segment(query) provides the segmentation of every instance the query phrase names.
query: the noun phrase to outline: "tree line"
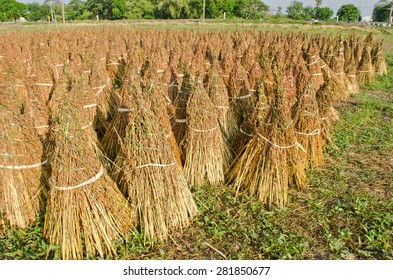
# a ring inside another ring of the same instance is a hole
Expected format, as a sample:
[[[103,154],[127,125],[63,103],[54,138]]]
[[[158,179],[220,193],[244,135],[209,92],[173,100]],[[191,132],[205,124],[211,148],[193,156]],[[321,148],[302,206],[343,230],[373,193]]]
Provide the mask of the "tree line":
[[[312,19],[321,20],[330,20],[334,15],[334,11],[328,7],[323,7],[323,0],[315,0],[315,6],[306,6],[300,1],[292,1],[286,10],[286,14],[283,13],[282,8],[279,7],[275,15],[269,14],[269,6],[262,1],[258,0],[72,0],[64,4],[64,14],[65,20],[81,20],[102,19],[106,20],[129,19],[170,19],[201,18],[203,13],[203,6],[205,1],[205,17],[213,19],[220,18],[231,18],[262,19],[268,16],[280,18],[286,17],[295,20],[308,20]],[[45,0],[42,4],[35,2],[27,4],[20,3],[15,0],[0,0],[0,21],[6,21],[15,20],[22,16],[29,21],[45,21],[62,19],[62,0]],[[378,22],[389,21],[393,6],[393,1],[389,0],[380,0],[375,5],[373,12],[373,20]],[[361,17],[361,11],[353,4],[347,4],[340,7],[336,15],[340,21],[358,21]]]
[[[77,20],[102,19],[106,20],[129,19],[152,19],[156,18],[163,19],[201,18],[203,11],[203,4],[204,0],[72,0],[64,4],[65,16],[65,20]],[[269,6],[259,0],[205,0],[205,18],[223,18],[225,13],[225,18],[235,18],[258,19],[264,18],[267,14],[269,10]],[[23,17],[29,21],[40,21],[52,19],[57,20],[61,19],[62,11],[62,0],[46,0],[41,4],[36,2],[24,5],[14,0],[0,0],[1,6],[5,10],[12,11],[14,6],[18,5],[18,12],[7,12],[0,18],[2,21],[14,19],[16,14]]]

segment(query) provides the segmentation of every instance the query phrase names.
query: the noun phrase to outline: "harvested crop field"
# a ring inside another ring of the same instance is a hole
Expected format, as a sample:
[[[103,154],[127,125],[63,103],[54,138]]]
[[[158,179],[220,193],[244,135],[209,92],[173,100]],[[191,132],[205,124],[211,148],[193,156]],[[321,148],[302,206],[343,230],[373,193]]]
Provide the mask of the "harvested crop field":
[[[8,30],[0,34],[0,95],[1,135],[0,259],[372,259],[393,259],[393,237],[393,135],[393,38],[390,29],[354,28],[344,34],[331,34],[343,27],[304,28],[306,32],[289,32],[290,26],[277,26],[277,30],[250,25],[213,28],[213,23],[201,30],[118,26],[109,25],[40,30],[24,32]]]

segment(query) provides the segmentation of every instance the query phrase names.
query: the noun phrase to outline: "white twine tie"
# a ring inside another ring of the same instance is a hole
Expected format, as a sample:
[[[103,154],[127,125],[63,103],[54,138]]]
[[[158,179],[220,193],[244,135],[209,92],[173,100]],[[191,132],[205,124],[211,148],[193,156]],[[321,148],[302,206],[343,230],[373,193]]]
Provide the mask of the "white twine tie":
[[[132,109],[124,108],[118,108],[117,111],[121,113],[124,113],[134,111]]]
[[[140,169],[138,168],[151,167],[167,167],[171,166],[176,165],[176,163],[164,164],[148,163],[150,164],[146,164],[135,167],[137,168]]]
[[[97,104],[87,104],[89,105],[85,105],[82,107],[86,109],[89,108],[93,108],[97,106]]]
[[[54,189],[59,190],[70,190],[82,187],[92,183],[96,181],[103,175],[104,171],[104,168],[101,164],[101,167],[98,173],[94,176],[88,180],[75,186],[68,187],[54,186],[53,187]]]
[[[48,159],[45,160],[45,161],[38,163],[30,165],[13,166],[8,166],[0,165],[0,168],[7,169],[19,170],[24,169],[30,169],[34,168],[39,167],[47,163],[48,161]]]
[[[211,132],[219,128],[217,126],[213,128],[205,130],[201,130],[193,128],[189,126],[187,127],[190,128],[192,131],[197,132],[202,132],[200,133],[207,132]]]
[[[251,94],[248,94],[243,96],[237,97],[232,98],[236,100],[241,99],[245,99],[251,97]]]
[[[294,133],[299,135],[312,136],[319,135],[320,133],[320,129],[315,129],[315,130],[309,133],[299,132],[295,131]]]
[[[272,142],[268,139],[266,138],[258,132],[257,131],[257,135],[270,144],[274,147],[276,148],[283,149],[289,149],[294,147],[297,146],[304,152],[307,153],[306,151],[299,142],[295,141],[292,145],[286,146],[280,146]]]
[[[54,84],[46,83],[37,83],[34,85],[41,86],[54,86]]]

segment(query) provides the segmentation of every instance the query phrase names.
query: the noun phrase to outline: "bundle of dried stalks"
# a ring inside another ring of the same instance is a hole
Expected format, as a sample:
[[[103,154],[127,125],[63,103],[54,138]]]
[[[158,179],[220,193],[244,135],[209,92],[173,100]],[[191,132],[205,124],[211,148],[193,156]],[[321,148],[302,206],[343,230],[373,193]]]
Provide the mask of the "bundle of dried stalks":
[[[175,72],[173,67],[169,65],[160,70],[159,66],[155,65],[154,70],[149,70],[152,72],[156,72],[148,75],[155,75],[152,78],[157,81],[157,86],[158,84],[162,88],[161,92],[162,94],[168,102],[168,103],[172,103],[175,99],[175,98],[178,94],[179,90],[178,87],[177,76]]]
[[[243,121],[245,116],[251,113],[253,108],[255,104],[256,97],[255,96],[255,92],[250,91],[250,85],[249,85],[247,73],[240,63],[241,62],[237,61],[230,75],[228,85],[228,93],[230,100],[230,104],[235,114],[237,124],[240,125]]]
[[[187,103],[192,90],[193,82],[190,74],[186,68],[184,71],[184,75],[180,90],[176,98],[174,103],[175,111],[175,116],[174,121],[172,127],[175,138],[178,144],[181,145],[185,136],[186,131],[187,127],[186,123],[187,107]]]
[[[331,90],[330,95],[332,96],[333,100],[338,101],[346,99],[353,90],[347,76],[345,72],[335,73],[328,65],[324,64],[321,68],[323,75],[324,81],[328,80],[331,85]],[[315,80],[315,77],[312,77],[313,81]]]
[[[219,53],[220,49],[218,44],[217,43],[217,38],[212,39],[214,40],[209,40],[206,49],[206,57],[210,64],[213,64],[213,62],[218,60]],[[214,37],[214,34],[208,34],[213,37]]]
[[[268,98],[269,100],[274,97],[274,93],[276,85],[275,82],[273,74],[271,64],[272,66],[272,59],[269,55],[266,50],[262,50],[262,51],[259,58],[259,63],[261,67],[261,70],[263,74],[260,78],[258,85],[263,85],[263,90]],[[259,87],[258,90],[260,89]]]
[[[356,65],[357,66],[358,66],[361,60],[363,52],[364,46],[364,41],[357,37],[352,37],[351,44]]]
[[[189,57],[193,57],[193,53],[190,48],[186,48],[183,46],[182,52],[177,63],[176,67],[177,79],[179,84],[182,85],[184,77],[185,78],[187,74],[187,73],[191,73],[191,70],[190,70],[192,62]]]
[[[249,72],[248,73],[248,79],[250,86],[250,91],[253,92],[257,91],[259,87],[260,80],[263,74],[263,72],[258,61],[255,61],[253,65],[251,67]]]
[[[45,235],[51,244],[59,245],[62,259],[80,259],[86,256],[99,254],[102,258],[108,256],[112,257],[116,255],[113,241],[127,234],[133,226],[135,217],[126,200],[110,177],[106,174],[101,155],[97,146],[98,140],[92,126],[84,124],[91,122],[94,110],[86,108],[83,99],[75,98],[85,94],[76,81],[67,81],[73,83],[68,93],[65,88],[59,86],[59,92],[55,93],[58,97],[52,100],[57,104],[52,106],[54,123],[49,133],[47,149],[51,163],[49,184],[50,188],[50,197],[47,204],[44,229]]]
[[[27,111],[25,96],[18,96],[11,87],[2,87],[0,89],[0,153],[0,176],[1,180],[0,197],[0,231],[4,230],[4,227],[13,226],[25,228],[31,224],[43,210],[44,199],[46,198],[46,190],[43,183],[44,175],[41,167],[48,163],[48,160],[43,153],[43,149],[38,135],[33,127],[33,123]]]
[[[119,108],[120,98],[118,92],[112,85],[110,82],[110,79],[98,86],[92,88],[97,91],[96,96],[97,94],[97,100],[96,115],[95,119],[94,126],[100,139],[104,136],[111,123],[114,117],[116,108]]]
[[[158,109],[153,106],[161,102],[153,99],[160,98],[158,94],[148,89],[140,94],[129,92],[133,108],[129,111],[118,112],[117,114],[123,114],[125,125],[124,134],[112,134],[112,137],[118,137],[121,147],[114,162],[112,175],[119,187],[129,200],[130,205],[135,208],[140,227],[152,238],[161,240],[165,239],[170,231],[178,228],[182,228],[188,225],[190,219],[198,212],[183,174],[177,162],[171,141],[169,140],[168,125],[163,124],[161,116],[156,114]],[[116,116],[115,120],[121,118]]]
[[[193,187],[201,186],[206,183],[217,185],[224,182],[224,177],[225,171],[229,164],[231,159],[228,144],[221,132],[218,120],[217,108],[213,104],[203,86],[202,79],[198,76],[193,83],[191,94],[187,104],[187,115],[186,122],[187,130],[184,142],[181,146],[185,155],[185,162],[184,167],[188,183]]]
[[[334,73],[341,73],[344,67],[345,60],[344,51],[344,44],[341,38],[339,38],[335,40],[332,47],[333,51],[330,63],[328,64],[331,69],[332,69]]]
[[[287,191],[289,186],[290,176],[290,165],[289,161],[291,150],[297,148],[297,143],[293,133],[293,128],[289,124],[291,120],[288,106],[285,105],[283,94],[280,87],[276,87],[276,92],[275,101],[269,109],[265,119],[261,121],[255,135],[247,145],[243,153],[237,160],[231,169],[229,178],[237,192],[244,190],[255,196],[264,203],[273,204],[284,206],[287,202]]]
[[[335,55],[334,54],[334,47],[330,39],[329,41],[328,39],[329,43],[327,43],[326,49],[324,51],[323,56],[321,56],[321,57],[327,65],[331,65],[333,59]]]
[[[258,80],[256,74],[253,78],[255,79],[257,102],[251,113],[245,116],[243,122],[239,127],[239,131],[232,142],[231,148],[236,156],[241,155],[247,144],[255,136],[255,129],[261,125],[264,121],[271,105],[271,103],[274,99],[276,85],[271,66],[272,61],[267,52],[267,46],[262,51],[259,58],[260,71]],[[252,69],[258,69],[258,65],[254,65]],[[255,71],[259,73],[259,70]]]
[[[280,59],[282,59],[282,65],[280,70],[282,75],[282,85],[277,84],[282,87],[282,91],[283,91],[286,104],[290,108],[292,108],[296,101],[297,95],[297,85],[299,84],[296,79],[298,74],[295,69],[297,63],[304,62],[304,61],[298,59],[295,54],[290,56],[286,58],[285,53],[279,53],[277,56],[277,61],[281,62]]]
[[[349,84],[350,82],[350,88],[353,90],[349,93],[351,94],[355,94],[359,92],[359,85],[357,81],[357,69],[353,55],[351,55],[349,59],[346,63],[345,70],[345,72],[348,78]]]
[[[342,100],[346,99],[353,90],[347,76],[345,72],[345,63],[344,50],[343,41],[340,39],[335,50],[335,53],[331,61],[329,70],[327,66],[323,67],[325,77],[324,79],[331,79],[331,83],[335,83],[336,86],[331,87],[336,90],[331,94],[335,96],[336,100]],[[331,77],[326,78],[326,75]],[[329,71],[331,69],[332,72]]]
[[[220,53],[218,59],[220,63],[222,71],[222,76],[226,85],[228,86],[229,82],[229,77],[234,67],[235,63],[235,59],[233,53],[232,47],[226,44],[221,48]]]
[[[154,89],[157,93],[155,98],[152,97],[153,103],[153,110],[160,120],[165,130],[168,140],[171,144],[177,162],[180,169],[183,170],[182,158],[179,146],[177,142],[174,134],[172,130],[172,126],[171,121],[174,117],[175,111],[173,105],[166,103],[167,100],[162,97],[162,93],[159,93],[160,89],[159,87],[156,89]]]
[[[113,119],[110,124],[105,134],[101,140],[102,145],[105,153],[108,158],[112,161],[114,161],[118,153],[121,148],[121,143],[119,143],[119,138],[126,133],[128,117],[126,113],[134,110],[133,101],[134,103],[133,94],[137,95],[142,93],[141,82],[141,77],[135,73],[135,69],[130,69],[126,72],[125,81],[120,91],[118,96],[113,96],[117,99],[115,103],[113,103],[113,110],[114,114]]]
[[[56,80],[56,73],[64,65],[59,63],[60,64],[53,65],[51,61],[47,58],[39,56],[40,57],[36,57],[29,69],[29,73],[25,81],[29,99],[30,107],[31,108],[30,113],[34,122],[34,127],[39,135],[45,140],[46,135],[49,130],[49,111],[48,104],[55,88]]]
[[[374,78],[374,70],[372,62],[371,53],[371,47],[366,45],[363,50],[363,52],[362,57],[357,70],[357,80],[360,86],[361,85],[362,85],[370,83]]]
[[[307,63],[303,58],[304,57],[299,57],[299,58],[295,67],[294,68],[294,74],[296,78],[295,80],[296,86],[296,92],[298,96],[305,91],[305,90],[308,85],[309,81],[312,77],[309,72],[308,70]]]
[[[326,65],[325,64],[323,60],[321,60],[321,59],[317,53],[317,52],[312,44],[311,43],[308,47],[307,51],[305,54],[305,58],[304,58],[307,63],[307,67],[310,74],[313,78],[313,82],[314,82],[316,88],[318,88],[322,86],[324,82],[324,78],[322,70],[322,66]]]
[[[118,55],[115,50],[115,46],[113,44],[108,51],[106,55],[106,69],[113,85],[117,87],[121,87],[126,69],[126,62],[124,57],[122,56],[118,56]]]
[[[167,83],[168,90],[167,95],[173,103],[173,105],[179,93],[179,85],[178,76],[175,71],[173,67],[171,65],[170,69],[170,73],[171,75],[169,80]]]
[[[297,98],[297,102],[294,107],[294,117],[293,115],[295,129],[295,133],[297,140],[306,152],[307,156],[299,159],[306,159],[307,161],[305,167],[309,167],[313,168],[322,164],[323,158],[323,144],[321,130],[321,124],[318,104],[316,98],[316,93],[317,89],[313,85],[312,79],[309,79],[304,88],[304,91],[299,93]]]
[[[240,126],[238,132],[235,136],[231,144],[231,149],[236,157],[242,155],[243,151],[249,142],[255,135],[255,129],[260,126],[262,126],[266,118],[266,115],[269,111],[270,106],[268,102],[269,98],[267,96],[268,92],[265,89],[263,83],[260,83],[260,86],[258,90],[258,100],[254,109],[251,115],[247,116],[243,122]]]
[[[383,49],[383,42],[382,40],[379,42],[374,43],[371,55],[372,55],[372,62],[375,72],[375,74],[380,75],[386,75],[387,73],[387,67]]]
[[[364,40],[364,44],[365,48],[366,46],[370,46],[372,45],[374,40],[373,33],[370,32],[365,38]]]
[[[236,58],[242,58],[242,56],[247,47],[247,37],[251,36],[250,35],[250,33],[248,32],[241,33],[237,31],[233,32],[235,33],[230,34],[231,40],[233,43],[233,52]],[[239,35],[242,34],[242,36]]]
[[[91,54],[87,54],[87,61],[83,65],[86,73],[90,72],[87,83],[96,100],[96,113],[94,121],[94,126],[100,139],[104,135],[110,124],[112,120],[119,102],[118,91],[115,86],[111,81],[109,74],[106,68],[106,57],[96,58]]]
[[[301,84],[301,81],[297,82],[295,78],[300,78],[299,70],[296,64],[297,58],[294,54],[291,59],[287,59],[281,63],[283,68],[280,72],[283,77],[279,79],[275,78],[278,82],[279,89],[283,91],[283,101],[281,112],[283,116],[288,124],[286,133],[288,139],[295,143],[294,147],[288,150],[287,159],[288,163],[289,185],[301,188],[305,187],[307,183],[307,179],[306,170],[308,166],[307,161],[307,152],[296,139],[294,127],[294,121],[292,118],[292,109],[297,109],[295,105],[298,100],[298,94],[296,86],[297,84]],[[277,60],[280,66],[280,58],[284,58],[286,56],[282,53]],[[303,69],[306,70],[306,66],[304,65]]]
[[[167,94],[167,86],[161,83],[160,80],[162,80],[160,76],[161,72],[158,69],[156,64],[152,63],[146,73],[143,84],[143,89],[149,95],[147,95],[150,99],[151,103],[151,107],[154,112],[157,116],[165,130],[168,140],[171,144],[180,169],[182,170],[182,166],[181,155],[179,147],[175,137],[172,131],[172,126],[171,121],[175,119],[175,110]]]
[[[194,55],[191,59],[192,62],[190,66],[190,71],[191,75],[195,76],[198,73],[205,73],[206,71],[210,66],[210,62],[206,60],[206,58],[202,51],[198,49]]]
[[[212,66],[207,74],[206,81],[206,89],[212,102],[217,109],[218,117],[218,121],[222,132],[226,139],[230,143],[237,132],[238,128],[233,110],[229,103],[228,91],[218,69],[219,66],[217,60]]]
[[[334,96],[330,93],[335,91],[334,85],[328,77],[323,86],[319,88],[316,94],[316,97],[318,104],[321,121],[321,134],[325,143],[332,143],[331,136],[330,138],[330,133],[333,123],[339,119],[339,115],[337,111],[333,108]]]
[[[250,72],[251,69],[255,63],[257,56],[257,54],[256,49],[254,44],[251,44],[247,49],[246,48],[240,58],[241,63],[247,72]]]
[[[357,37],[353,36],[355,35],[350,35],[352,36],[349,36],[349,38],[347,38],[348,45],[348,49],[351,53],[353,56],[354,54],[356,43]]]

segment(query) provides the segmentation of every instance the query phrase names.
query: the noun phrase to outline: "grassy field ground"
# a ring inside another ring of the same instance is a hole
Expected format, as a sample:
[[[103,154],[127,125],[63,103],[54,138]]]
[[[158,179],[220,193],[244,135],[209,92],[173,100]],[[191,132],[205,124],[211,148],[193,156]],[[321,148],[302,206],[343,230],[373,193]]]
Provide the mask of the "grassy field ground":
[[[389,71],[386,77],[378,77],[376,81],[362,89],[361,93],[335,105],[341,115],[333,131],[333,144],[325,148],[325,164],[320,168],[311,172],[309,186],[306,190],[300,191],[292,189],[289,195],[289,206],[282,208],[263,206],[254,199],[245,195],[235,196],[228,185],[217,188],[206,186],[194,191],[194,196],[199,208],[200,214],[193,222],[191,226],[181,232],[173,232],[166,242],[160,243],[144,239],[142,234],[133,234],[125,241],[118,243],[118,254],[120,259],[393,259],[393,30],[359,26],[346,26],[282,25],[268,24],[264,26],[247,26],[253,28],[282,31],[300,31],[329,34],[341,32],[345,35],[352,33],[364,35],[371,31],[378,37],[384,37]],[[0,259],[30,259],[57,258],[56,248],[49,248],[46,242],[41,235],[43,222],[42,218],[27,230],[11,229],[5,234],[0,236]],[[246,27],[238,23],[228,26],[232,30]],[[221,26],[208,26],[208,29],[225,28]],[[139,24],[143,27],[149,23]]]

